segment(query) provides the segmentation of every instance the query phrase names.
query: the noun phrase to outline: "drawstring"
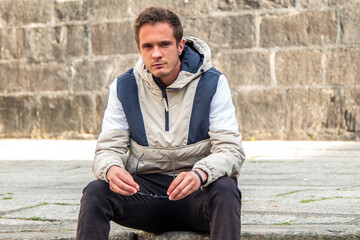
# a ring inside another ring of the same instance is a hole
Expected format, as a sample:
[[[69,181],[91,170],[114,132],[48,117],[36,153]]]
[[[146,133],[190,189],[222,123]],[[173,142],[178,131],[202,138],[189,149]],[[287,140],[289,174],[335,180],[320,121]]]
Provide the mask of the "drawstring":
[[[172,161],[173,159],[173,179],[175,179],[175,162],[173,157]]]

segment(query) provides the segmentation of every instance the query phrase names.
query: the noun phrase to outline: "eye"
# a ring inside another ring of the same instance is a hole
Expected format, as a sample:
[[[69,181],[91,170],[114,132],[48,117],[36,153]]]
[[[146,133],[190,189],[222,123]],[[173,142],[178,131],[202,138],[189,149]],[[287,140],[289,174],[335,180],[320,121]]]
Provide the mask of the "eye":
[[[170,45],[172,43],[167,42],[163,42],[159,45],[162,47],[166,47]]]
[[[143,49],[151,49],[152,47],[152,45],[150,44],[144,44],[143,47]]]

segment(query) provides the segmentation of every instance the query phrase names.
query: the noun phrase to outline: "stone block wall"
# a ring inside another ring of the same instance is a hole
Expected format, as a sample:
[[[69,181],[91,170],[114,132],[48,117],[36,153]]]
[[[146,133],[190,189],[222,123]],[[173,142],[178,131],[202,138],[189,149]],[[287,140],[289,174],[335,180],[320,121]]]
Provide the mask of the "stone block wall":
[[[103,113],[107,102],[108,86],[114,78],[133,66],[139,56],[135,45],[132,28],[133,20],[142,9],[152,5],[170,8],[179,14],[183,22],[185,35],[192,35],[206,40],[212,49],[213,64],[228,77],[236,107],[240,130],[245,140],[259,139],[344,140],[358,140],[360,136],[360,0],[156,0],[0,0],[0,137],[65,138],[96,138],[100,130]]]

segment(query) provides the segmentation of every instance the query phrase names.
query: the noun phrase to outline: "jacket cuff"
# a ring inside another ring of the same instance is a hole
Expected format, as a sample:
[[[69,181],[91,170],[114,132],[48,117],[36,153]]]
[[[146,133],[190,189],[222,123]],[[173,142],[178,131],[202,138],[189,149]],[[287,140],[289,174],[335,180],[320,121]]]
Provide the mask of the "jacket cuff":
[[[199,169],[203,170],[207,175],[207,182],[201,187],[206,187],[213,182],[213,175],[211,170],[205,165],[200,163],[196,163],[193,167],[193,169],[191,170]]]
[[[99,176],[99,180],[100,179],[106,182],[109,182],[107,178],[107,173],[109,169],[113,166],[119,166],[120,168],[124,168],[124,167],[120,165],[118,161],[115,162],[111,161],[111,162],[106,163],[101,172]]]

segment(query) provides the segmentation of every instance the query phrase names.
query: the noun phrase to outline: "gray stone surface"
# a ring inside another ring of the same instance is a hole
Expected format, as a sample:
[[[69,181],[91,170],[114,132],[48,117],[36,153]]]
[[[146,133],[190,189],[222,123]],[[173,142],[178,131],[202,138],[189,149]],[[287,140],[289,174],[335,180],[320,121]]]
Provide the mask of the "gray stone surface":
[[[86,20],[86,14],[84,14],[85,10],[83,8],[83,2],[79,1],[55,1],[54,12],[55,10],[55,18],[57,22],[62,22],[77,21]]]
[[[355,47],[353,48],[346,48],[332,49],[327,51],[327,66],[326,81],[333,85],[354,85],[359,82],[360,72],[360,47]]]
[[[106,89],[114,79],[122,74],[127,71],[135,65],[139,57],[137,54],[135,54],[126,58],[122,57],[107,58],[105,59],[73,60],[71,63],[71,79],[74,92],[83,91],[106,90]]]
[[[340,124],[341,119],[340,104],[340,96],[338,91],[334,89],[312,89],[304,90],[297,89],[295,90],[287,90],[287,116],[288,114],[286,125],[291,135],[296,139],[298,134],[306,136],[307,135],[314,140],[319,133],[319,129],[323,128],[332,129],[332,128],[336,129]]]
[[[253,15],[248,15],[232,16],[212,16],[205,18],[187,18],[183,20],[184,34],[185,36],[189,35],[198,37],[207,42],[210,46],[212,51],[216,52],[220,49],[235,49],[250,48],[254,46],[254,36],[255,34],[254,19]]]
[[[247,89],[239,92],[236,100],[238,119],[240,119],[239,123],[240,129],[247,129],[246,134],[246,140],[248,135],[258,136],[262,133],[275,132],[281,131],[283,126],[284,117],[283,96],[283,92],[279,90],[275,89]]]
[[[295,0],[269,0],[259,1],[239,0],[217,0],[216,3],[217,3],[217,7],[221,10],[232,11],[236,11],[244,9],[244,10],[253,9],[270,8],[268,9],[277,8],[290,8],[295,6]]]
[[[25,53],[25,49],[24,30],[22,29],[11,28],[9,29],[1,29],[0,32],[0,46],[2,46],[0,50],[0,59],[22,58],[26,57]]]
[[[95,25],[91,26],[91,40],[92,50],[93,54],[98,55],[112,55],[116,54],[137,53],[138,51],[135,43],[133,29],[132,31],[133,21],[125,21],[127,22],[115,23],[107,23]]]
[[[341,38],[342,43],[347,44],[359,44],[360,42],[360,28],[358,23],[360,22],[360,2],[358,1],[356,6],[353,6],[342,10],[341,13],[341,23],[343,31],[343,35],[342,33]]]
[[[296,46],[318,45],[335,43],[337,31],[336,20],[336,15],[335,11],[315,11],[313,12],[307,12],[303,13],[299,12],[287,14],[265,15],[262,18],[260,29],[260,33],[262,37],[259,44],[263,47],[273,47]]]
[[[320,0],[322,1],[314,0],[299,0],[299,6],[306,8],[314,9],[328,7],[340,6],[353,7],[357,6],[359,3],[359,1],[357,0],[349,0],[345,1],[341,0]]]
[[[320,85],[322,82],[322,69],[321,64],[322,60],[322,55],[321,51],[315,50],[300,50],[296,51],[282,51],[277,53],[275,63],[276,61],[275,72],[278,85],[294,86],[305,85],[309,86],[314,85]]]
[[[30,91],[40,92],[41,91],[62,91],[68,89],[68,82],[67,78],[68,72],[68,68],[66,64],[57,62],[42,62],[38,63],[22,62],[9,62],[7,63],[0,63],[0,68],[1,76],[0,80],[1,86],[0,88],[3,93],[13,93],[19,92],[26,93]],[[21,111],[21,107],[19,110]]]
[[[345,91],[345,110],[344,108],[345,114],[345,124],[348,131],[352,131],[357,132],[360,128],[360,122],[358,119],[357,121],[357,116],[360,116],[360,88],[350,88]]]
[[[222,53],[219,58],[219,69],[223,72],[229,73],[226,75],[233,90],[238,86],[267,85],[271,85],[269,54],[262,52],[258,52],[256,53]],[[236,69],[236,71],[233,70]]]
[[[360,222],[360,183],[359,178],[360,160],[360,142],[349,142],[245,141],[244,146],[247,156],[241,172],[239,185],[243,195],[242,222],[242,239],[358,239],[360,232],[359,226]],[[78,209],[83,187],[94,178],[91,171],[92,157],[96,141],[34,140],[0,140],[0,213],[0,239],[14,240],[19,239],[75,239]],[[111,224],[111,240],[148,239],[178,239],[182,240],[193,239],[209,239],[208,235],[186,232],[170,232],[156,235],[122,227],[116,224]],[[22,146],[23,151],[17,151]]]
[[[53,8],[53,1],[43,0],[3,0],[0,4],[0,25],[7,26],[16,26],[26,24],[47,23],[51,21],[51,11]]]
[[[35,98],[31,96],[13,97],[12,96],[6,97],[0,97],[0,136],[8,135],[12,135],[14,137],[20,137],[31,133],[33,126],[37,124],[36,115],[36,102]]]
[[[154,1],[142,0],[139,0],[135,1],[131,1],[130,5],[131,11],[135,17],[144,9],[147,7],[156,6],[158,6],[172,9],[173,10],[177,9],[176,10],[179,14],[179,15],[187,17],[191,17],[199,15],[207,14],[211,13],[212,7],[211,9],[212,5],[213,4],[208,1],[190,1],[186,0],[182,1],[176,1],[160,0]]]
[[[120,19],[129,17],[128,5],[126,1],[113,0],[103,1],[93,0],[89,0],[91,1],[85,1],[81,2],[83,11],[86,15],[86,19],[91,20],[89,21],[105,20],[109,20]]]
[[[88,47],[88,42],[89,40],[87,27],[82,25],[67,25],[69,26],[53,27],[49,27],[31,28],[26,30],[26,40],[27,56],[30,61],[37,61],[35,62],[54,60],[61,61],[65,61],[67,58],[87,55]]]
[[[46,133],[52,133],[48,136],[53,137],[60,136],[65,133],[74,131],[80,133],[93,133],[97,131],[96,126],[94,115],[92,113],[92,109],[94,109],[94,102],[92,97],[87,95],[77,95],[73,96],[70,96],[66,98],[60,96],[50,97],[45,96],[41,98],[41,103],[39,108],[40,116],[39,128],[41,132]],[[92,117],[85,117],[90,116]]]

